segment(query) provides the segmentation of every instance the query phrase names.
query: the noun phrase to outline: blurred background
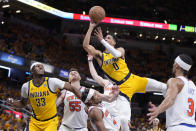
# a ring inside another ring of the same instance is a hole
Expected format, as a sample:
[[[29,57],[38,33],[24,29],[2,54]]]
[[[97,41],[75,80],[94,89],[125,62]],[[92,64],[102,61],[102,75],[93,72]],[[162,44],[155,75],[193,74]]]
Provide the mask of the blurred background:
[[[87,57],[87,53],[83,50],[82,43],[86,32],[89,26],[89,21],[88,12],[91,7],[97,5],[101,6],[105,9],[108,20],[99,24],[102,28],[104,36],[109,33],[117,36],[119,40],[118,45],[124,47],[126,51],[126,61],[131,72],[137,75],[153,78],[160,81],[165,82],[171,77],[171,71],[174,58],[180,53],[185,53],[191,56],[194,62],[196,59],[196,24],[195,7],[196,1],[176,0],[140,0],[136,1],[124,0],[105,0],[103,1],[97,0],[16,0],[0,0],[0,129],[5,130],[24,130],[30,110],[28,106],[24,109],[18,109],[10,108],[5,102],[8,97],[12,97],[16,99],[20,99],[20,91],[22,84],[32,78],[29,69],[30,65],[36,61],[42,62],[46,67],[46,76],[57,77],[63,80],[67,80],[70,68],[74,67],[78,69],[82,76],[82,84],[87,87],[94,88],[102,92],[104,91],[98,84],[93,81],[88,68]],[[134,95],[131,103],[132,113],[131,129],[137,131],[145,131],[151,127],[148,123],[146,115],[148,107],[148,102],[151,101],[158,105],[163,100],[163,96],[159,92],[153,93],[144,94],[138,93]],[[103,50],[102,46],[93,35],[91,38],[91,44],[97,48]],[[190,72],[189,78],[196,82],[196,66],[194,64]],[[159,116],[160,120],[160,127],[165,130],[165,115],[164,113]],[[59,106],[59,118],[61,121],[63,106]],[[94,64],[100,75],[103,74],[94,60]]]

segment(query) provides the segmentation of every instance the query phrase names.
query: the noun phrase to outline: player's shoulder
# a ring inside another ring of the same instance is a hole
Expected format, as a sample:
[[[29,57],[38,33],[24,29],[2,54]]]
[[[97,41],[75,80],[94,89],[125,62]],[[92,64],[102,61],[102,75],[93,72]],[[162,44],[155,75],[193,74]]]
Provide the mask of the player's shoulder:
[[[92,118],[97,118],[97,117],[102,115],[99,115],[103,113],[102,112],[99,108],[95,106],[91,106],[88,112],[88,115]]]
[[[182,79],[178,78],[173,78],[173,77],[169,79],[167,83],[168,84],[174,84],[178,86],[179,87],[183,87],[185,83],[184,82]]]
[[[23,83],[22,87],[25,88],[23,87],[28,87],[30,82],[30,81]]]

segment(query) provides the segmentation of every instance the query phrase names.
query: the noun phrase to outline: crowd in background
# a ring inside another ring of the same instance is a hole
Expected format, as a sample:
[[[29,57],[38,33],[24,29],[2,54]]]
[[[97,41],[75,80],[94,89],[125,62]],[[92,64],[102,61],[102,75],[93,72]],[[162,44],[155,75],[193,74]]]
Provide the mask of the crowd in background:
[[[195,1],[177,0],[161,0],[157,1],[155,0],[145,1],[147,0],[141,1],[117,0],[115,1],[112,0],[96,1],[91,2],[90,0],[77,0],[73,1],[71,0],[55,2],[54,0],[39,0],[39,1],[56,8],[67,12],[79,13],[83,13],[85,10],[87,15],[89,13],[88,12],[92,6],[98,5],[103,7],[106,11],[106,15],[109,17],[129,18],[130,19],[141,20],[164,23],[164,19],[165,20],[169,23],[173,24],[186,25],[190,25],[194,26],[195,24],[196,18],[194,14],[195,10],[193,5],[196,5]]]
[[[74,46],[74,44],[69,41],[66,36],[60,36],[55,32],[50,32],[50,33],[46,31],[36,30],[30,27],[25,27],[19,24],[12,24],[10,25],[6,25],[5,28],[0,28],[0,51],[7,52],[16,55],[21,56],[28,59],[42,62],[53,65],[59,68],[70,69],[71,67],[75,67],[79,69],[85,75],[89,76],[89,71],[88,69],[86,53],[81,46]],[[171,72],[172,64],[174,57],[170,58],[172,54],[165,53],[167,52],[162,51],[161,47],[159,44],[152,50],[148,50],[137,48],[126,48],[126,61],[131,72],[138,75],[143,76],[151,77],[165,82],[171,76]],[[194,75],[196,72],[195,66],[194,65],[190,75],[195,82],[196,78]],[[77,44],[81,45],[82,40]],[[193,60],[195,60],[195,56],[192,56]]]
[[[8,24],[0,28],[0,51],[1,51],[16,55],[23,57],[27,59],[34,60],[50,64],[55,66],[59,68],[69,69],[72,67],[76,67],[81,72],[87,76],[90,76],[88,67],[86,54],[82,47],[83,46],[79,46],[75,47],[73,43],[65,36],[60,35],[54,31],[50,32],[45,30],[37,30],[31,27],[18,24]],[[160,45],[157,45],[153,51],[137,48],[126,48],[126,61],[132,73],[142,76],[151,77],[164,82],[169,78],[171,74],[172,62],[171,57],[167,53],[163,52]],[[23,117],[19,119],[15,117],[15,115],[11,113],[6,113],[4,108],[0,107],[0,129],[20,130],[24,129],[27,120]],[[13,88],[9,88],[13,85],[10,86],[11,80],[7,79],[0,82],[0,99],[5,100],[11,96],[16,99],[20,99],[20,90]],[[133,117],[130,128],[137,131],[143,131],[150,128],[151,125],[149,125],[147,119],[146,114],[140,114],[139,116]],[[196,78],[194,75],[196,70],[195,66],[194,66],[190,75],[195,83],[196,82]],[[58,114],[60,121],[62,117],[62,113]],[[60,113],[63,110],[63,106],[59,107]],[[164,122],[160,126],[164,129],[165,124]],[[196,60],[194,56],[192,56],[193,60]]]

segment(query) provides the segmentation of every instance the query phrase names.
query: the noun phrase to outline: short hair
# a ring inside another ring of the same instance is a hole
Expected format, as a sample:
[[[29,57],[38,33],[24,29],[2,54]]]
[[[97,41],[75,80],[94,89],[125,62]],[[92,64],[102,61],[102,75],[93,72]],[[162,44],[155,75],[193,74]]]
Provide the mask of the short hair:
[[[69,71],[69,72],[74,71],[75,71],[79,72],[77,68],[71,68]]]
[[[107,35],[111,35],[116,43],[117,44],[118,43],[118,39],[116,35],[111,34],[107,34]]]
[[[189,55],[185,54],[180,54],[179,56],[182,61],[190,65],[194,64],[193,63],[192,59]],[[181,68],[184,75],[187,76],[188,76],[188,71],[185,70]]]
[[[192,58],[186,54],[180,54],[179,56],[181,60],[190,65],[194,64],[193,63]]]

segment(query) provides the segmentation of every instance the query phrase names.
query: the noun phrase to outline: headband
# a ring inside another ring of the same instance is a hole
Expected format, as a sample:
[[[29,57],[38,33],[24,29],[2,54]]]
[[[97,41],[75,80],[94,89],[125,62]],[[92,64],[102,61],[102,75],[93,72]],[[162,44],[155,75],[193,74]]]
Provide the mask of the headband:
[[[30,72],[34,66],[38,64],[43,64],[39,62],[37,62],[33,63],[30,67]]]
[[[175,60],[176,63],[183,69],[187,71],[189,71],[191,67],[192,66],[186,63],[178,56]]]

